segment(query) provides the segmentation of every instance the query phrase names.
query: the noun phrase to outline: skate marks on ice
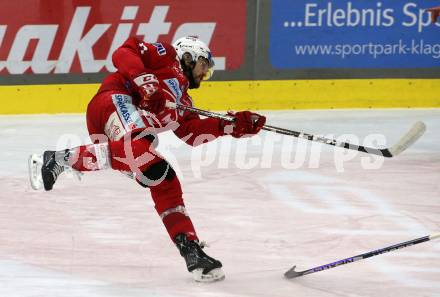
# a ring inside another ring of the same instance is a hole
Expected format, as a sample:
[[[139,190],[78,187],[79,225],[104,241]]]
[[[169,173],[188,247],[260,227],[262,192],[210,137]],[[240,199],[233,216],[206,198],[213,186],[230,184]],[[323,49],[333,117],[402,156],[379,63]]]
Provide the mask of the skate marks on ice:
[[[207,296],[231,297],[246,296],[312,296],[316,297],[355,296],[398,296],[413,297],[440,296],[439,279],[439,243],[428,243],[306,277],[290,282],[281,277],[285,270],[296,264],[301,268],[307,268],[436,231],[440,224],[438,216],[438,190],[432,189],[434,170],[439,159],[436,133],[440,128],[438,113],[427,120],[428,130],[424,137],[394,163],[385,163],[385,169],[392,173],[405,161],[404,170],[411,168],[406,180],[383,180],[381,174],[366,185],[358,180],[378,175],[381,170],[363,173],[347,163],[346,177],[322,166],[318,169],[294,170],[273,167],[250,170],[202,168],[202,179],[192,179],[190,163],[181,165],[186,178],[183,186],[189,211],[202,237],[210,243],[212,251],[224,264],[226,281],[214,284],[194,284],[175,248],[171,246],[152,204],[145,191],[134,186],[130,180],[121,179],[118,173],[92,174],[86,176],[81,183],[72,178],[65,178],[54,193],[39,193],[30,190],[26,173],[26,159],[29,153],[56,144],[56,137],[49,134],[75,133],[83,136],[82,118],[38,117],[39,123],[29,128],[29,120],[13,119],[20,139],[11,134],[5,135],[5,150],[13,154],[3,161],[0,176],[3,191],[1,195],[0,268],[0,296],[17,297],[36,296],[102,296]],[[331,112],[313,112],[270,113],[276,125],[307,130],[331,133],[360,132],[359,128],[372,132],[371,120],[361,117],[367,112],[340,113],[345,115],[343,120],[332,118]],[[400,113],[391,120],[387,111],[376,124],[386,136],[401,130],[390,122],[404,121]],[[189,159],[191,155],[179,147],[178,160]],[[413,184],[414,190],[407,187],[394,193],[402,183]],[[257,146],[248,146],[252,153],[257,157],[260,152]],[[330,163],[325,150],[322,156],[323,162]]]
[[[122,296],[139,297],[151,297],[155,296],[166,297],[175,297],[180,296],[176,291],[176,294],[161,292],[161,289],[156,287],[140,287],[136,285],[102,281],[91,278],[86,278],[73,274],[46,268],[11,260],[0,260],[0,296],[17,297],[39,296],[50,297],[75,297],[79,296],[96,297],[118,297]]]
[[[340,179],[307,172],[296,171],[288,174],[284,172],[274,173],[269,177],[270,183],[268,187],[273,197],[285,204],[297,212],[302,212],[318,218],[324,218],[329,222],[325,226],[319,225],[323,245],[317,245],[307,254],[295,256],[302,264],[302,268],[306,269],[345,257],[366,252],[400,240],[406,240],[429,233],[432,231],[409,211],[397,211],[387,199],[375,193],[374,189],[370,190],[347,183]],[[385,278],[398,283],[403,286],[424,289],[432,289],[440,293],[440,284],[437,280],[440,276],[440,269],[435,263],[440,263],[440,245],[436,242],[430,242],[416,247],[412,247],[405,251],[398,251],[392,254],[382,255],[377,259],[369,259],[365,261],[370,263],[356,263],[356,265],[367,265]],[[313,256],[320,247],[326,256],[324,260],[318,260]],[[341,246],[340,238],[347,243],[346,253],[337,252]],[[349,269],[357,271],[356,267],[341,267],[337,270],[345,269],[345,273],[350,273]],[[347,248],[353,239],[358,245],[350,250]],[[439,222],[431,224],[431,228],[439,229]],[[304,247],[315,245],[318,241],[305,243]],[[322,273],[332,274],[335,271]],[[332,254],[329,250],[336,252]]]

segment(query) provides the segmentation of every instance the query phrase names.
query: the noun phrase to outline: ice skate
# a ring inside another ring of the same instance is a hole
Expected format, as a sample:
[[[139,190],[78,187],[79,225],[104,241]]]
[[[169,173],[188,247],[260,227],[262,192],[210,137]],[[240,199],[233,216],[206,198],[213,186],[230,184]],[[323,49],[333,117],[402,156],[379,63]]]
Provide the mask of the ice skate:
[[[225,274],[221,268],[222,266],[221,262],[208,256],[202,249],[201,245],[196,241],[192,241],[188,240],[185,234],[180,234],[175,237],[175,243],[181,254],[184,258],[187,266],[188,271],[192,273],[194,280],[198,282],[211,282],[223,280],[225,278]]]
[[[31,186],[34,190],[39,190],[44,187],[45,190],[48,191],[52,190],[54,184],[61,173],[66,172],[71,174],[80,180],[83,173],[74,169],[68,165],[67,161],[70,155],[70,150],[66,150],[62,151],[45,151],[43,155],[33,154],[29,157],[28,163],[28,167],[29,175]]]
[[[56,156],[56,151],[45,151],[43,155],[43,165],[41,169],[41,172],[43,184],[46,191],[52,190],[54,184],[59,176],[63,173],[65,169],[64,165],[57,161]]]
[[[48,191],[52,189],[55,182],[58,177],[64,170],[64,166],[55,161],[55,151],[44,151],[43,155],[33,154],[29,157],[29,174],[31,185],[34,190],[39,190],[44,186],[44,190]]]

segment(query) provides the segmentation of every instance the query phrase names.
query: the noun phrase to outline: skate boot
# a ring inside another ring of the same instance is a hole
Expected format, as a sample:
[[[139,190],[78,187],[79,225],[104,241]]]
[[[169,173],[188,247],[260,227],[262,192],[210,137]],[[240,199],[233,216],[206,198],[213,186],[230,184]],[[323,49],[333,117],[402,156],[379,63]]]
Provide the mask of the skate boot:
[[[64,164],[67,160],[68,156],[68,150],[62,152],[49,151],[45,151],[43,155],[43,163],[41,169],[41,174],[44,187],[46,191],[52,190],[54,184],[61,173],[64,172],[65,168]],[[61,152],[62,156],[59,156]]]
[[[192,273],[195,281],[202,282],[212,282],[216,281],[223,280],[225,277],[224,273],[221,268],[222,266],[221,262],[206,255],[202,249],[202,246],[196,241],[192,241],[188,240],[186,234],[178,234],[175,238],[175,243],[181,254],[185,260],[187,267],[188,271]]]

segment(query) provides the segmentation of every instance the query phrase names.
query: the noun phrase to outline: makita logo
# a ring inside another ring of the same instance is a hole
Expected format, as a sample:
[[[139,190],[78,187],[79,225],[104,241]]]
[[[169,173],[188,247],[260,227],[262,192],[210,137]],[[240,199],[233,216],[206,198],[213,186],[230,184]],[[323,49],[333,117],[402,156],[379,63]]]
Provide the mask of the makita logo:
[[[146,2],[136,6],[124,6],[115,3],[114,7],[104,9],[97,4],[72,8],[61,1],[48,5],[54,12],[59,8],[62,14],[46,13],[47,20],[39,13],[27,16],[23,20],[11,16],[0,18],[0,72],[14,74],[33,73],[39,74],[56,73],[94,73],[104,71],[112,72],[116,71],[112,63],[111,54],[130,36],[135,35],[150,43],[156,42],[160,38],[164,38],[170,42],[187,35],[196,35],[209,44],[217,24],[213,16],[213,22],[184,22],[182,16],[177,17],[180,21],[175,21],[179,11],[173,12],[175,3],[169,0],[169,5],[153,5]],[[225,57],[220,57],[217,69],[224,69]],[[160,53],[165,49],[157,48]],[[167,14],[173,14],[172,19]],[[14,9],[19,10],[12,4]]]

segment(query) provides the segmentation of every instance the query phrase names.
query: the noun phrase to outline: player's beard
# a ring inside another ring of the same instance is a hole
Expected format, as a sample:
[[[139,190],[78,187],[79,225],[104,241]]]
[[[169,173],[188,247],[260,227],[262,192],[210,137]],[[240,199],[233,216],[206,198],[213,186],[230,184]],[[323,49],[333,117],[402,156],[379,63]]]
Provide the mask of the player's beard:
[[[193,67],[187,67],[183,61],[182,59],[181,64],[184,75],[185,75],[189,82],[189,89],[196,89],[200,87],[200,81],[197,82],[194,78],[193,74],[194,64]]]
[[[196,89],[200,87],[200,81],[196,81],[194,78],[192,70],[188,70],[190,69],[184,71],[184,72],[189,82],[189,89]]]

